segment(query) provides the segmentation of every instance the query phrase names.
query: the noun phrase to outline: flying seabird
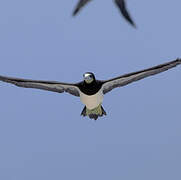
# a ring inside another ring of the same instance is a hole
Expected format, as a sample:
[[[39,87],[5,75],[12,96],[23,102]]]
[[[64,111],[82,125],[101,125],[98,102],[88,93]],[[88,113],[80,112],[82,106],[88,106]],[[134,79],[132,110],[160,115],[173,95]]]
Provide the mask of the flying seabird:
[[[133,26],[136,27],[135,24],[132,19],[128,12],[128,9],[127,11],[125,0],[114,0],[114,1],[116,5],[119,9],[124,18]],[[83,7],[89,2],[93,0],[79,0],[79,1],[75,8],[73,12],[73,16],[74,16],[78,13],[81,8],[82,10],[82,6]]]
[[[89,116],[89,118],[97,120],[98,117],[101,116],[106,115],[106,113],[102,106],[103,99],[103,95],[109,92],[113,89],[119,87],[121,87],[138,80],[163,72],[176,66],[181,64],[181,59],[177,59],[173,61],[172,61],[156,66],[150,68],[135,72],[123,75],[112,79],[106,80],[97,80],[92,72],[86,72],[83,76],[84,79],[81,82],[72,84],[68,83],[64,83],[55,81],[49,81],[35,80],[15,78],[3,76],[0,76],[0,80],[9,83],[11,83],[17,86],[27,88],[33,88],[45,90],[52,91],[60,93],[66,92],[72,95],[79,97],[81,101],[85,106],[81,114],[81,115],[85,116]]]

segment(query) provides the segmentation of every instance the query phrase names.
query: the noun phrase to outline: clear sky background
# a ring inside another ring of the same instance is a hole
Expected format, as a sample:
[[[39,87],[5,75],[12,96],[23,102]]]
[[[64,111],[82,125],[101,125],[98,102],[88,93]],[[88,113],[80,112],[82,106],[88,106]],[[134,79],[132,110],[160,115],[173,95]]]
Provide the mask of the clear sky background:
[[[67,94],[61,94],[33,89],[25,89],[16,87],[10,84],[0,82],[0,179],[5,180],[70,180],[74,179],[83,180],[111,180],[146,180],[171,180],[181,180],[181,112],[181,66],[165,72],[145,79],[121,88],[116,89],[106,95],[104,99],[103,106],[108,115],[95,121],[80,116],[83,106],[78,98]],[[136,71],[176,59],[181,56],[181,17],[180,13],[181,1],[177,0],[170,1],[160,0],[145,1],[141,0],[128,0],[127,5],[132,17],[137,25],[137,29],[132,28],[123,18],[111,0],[96,0],[85,7],[77,17],[72,18],[71,13],[78,0],[0,0],[0,74],[3,75],[42,80],[55,80],[65,82],[76,82],[82,80],[82,74],[87,71],[93,71],[98,79],[106,79],[126,73]]]

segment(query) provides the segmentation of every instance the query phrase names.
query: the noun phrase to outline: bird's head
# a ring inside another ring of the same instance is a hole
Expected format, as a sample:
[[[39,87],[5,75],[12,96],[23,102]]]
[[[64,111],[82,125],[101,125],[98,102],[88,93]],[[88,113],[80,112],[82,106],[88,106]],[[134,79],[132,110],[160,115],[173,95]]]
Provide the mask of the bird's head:
[[[84,81],[88,84],[92,83],[95,79],[95,78],[94,74],[90,72],[87,72],[83,74]]]

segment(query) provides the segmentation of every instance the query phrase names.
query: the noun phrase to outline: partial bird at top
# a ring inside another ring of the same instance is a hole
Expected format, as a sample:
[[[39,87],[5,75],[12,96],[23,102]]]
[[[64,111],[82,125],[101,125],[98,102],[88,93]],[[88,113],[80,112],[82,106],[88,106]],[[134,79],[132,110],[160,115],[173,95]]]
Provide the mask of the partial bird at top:
[[[129,14],[127,9],[126,6],[125,0],[114,0],[115,3],[119,9],[124,18],[133,26],[136,27],[135,23],[134,22]],[[93,0],[79,0],[79,1],[73,12],[73,16],[75,16],[80,10],[81,8],[82,10],[82,6],[83,7],[89,2]]]

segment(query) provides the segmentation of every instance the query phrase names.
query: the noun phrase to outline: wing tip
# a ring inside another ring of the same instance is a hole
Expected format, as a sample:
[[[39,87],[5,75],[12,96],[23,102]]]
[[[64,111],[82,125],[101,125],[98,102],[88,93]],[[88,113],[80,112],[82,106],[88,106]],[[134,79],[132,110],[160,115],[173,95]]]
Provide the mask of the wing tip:
[[[181,58],[178,58],[175,60],[179,62],[180,65],[181,61]]]
[[[77,14],[79,10],[77,8],[72,12],[72,16],[75,17]]]
[[[181,58],[177,58],[177,59],[171,62],[175,63],[176,66],[181,64]]]
[[[132,22],[129,23],[131,24],[133,28],[137,29],[137,26],[134,22],[133,20]]]

